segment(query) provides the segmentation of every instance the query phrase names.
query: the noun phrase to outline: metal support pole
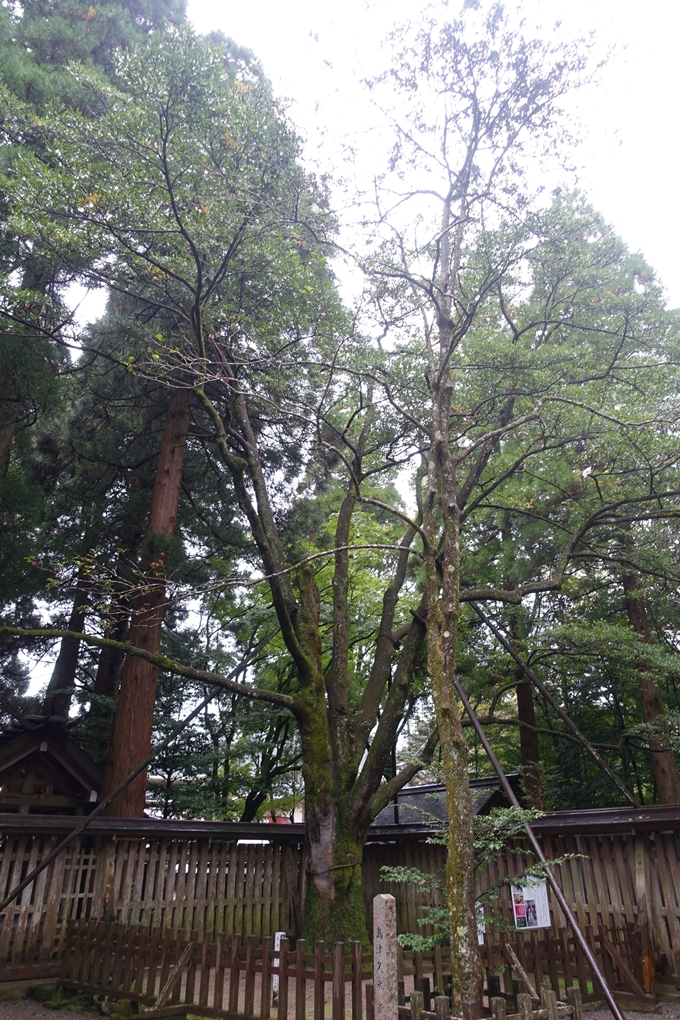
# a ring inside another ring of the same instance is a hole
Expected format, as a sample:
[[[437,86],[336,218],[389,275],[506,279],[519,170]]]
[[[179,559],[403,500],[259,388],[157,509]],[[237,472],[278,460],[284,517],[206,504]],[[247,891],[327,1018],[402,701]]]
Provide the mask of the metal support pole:
[[[601,987],[615,1020],[626,1020],[625,1016],[616,1002],[613,994],[599,968],[597,961],[570,908],[554,875],[551,867],[546,867],[546,876],[552,891],[564,914],[572,928],[576,939],[596,979]],[[465,709],[501,783],[504,792],[511,804],[516,807],[521,806],[502,768],[491,747],[478,719],[467,698],[457,677],[454,683]],[[541,862],[547,861],[530,824],[525,821],[524,829],[532,849]]]

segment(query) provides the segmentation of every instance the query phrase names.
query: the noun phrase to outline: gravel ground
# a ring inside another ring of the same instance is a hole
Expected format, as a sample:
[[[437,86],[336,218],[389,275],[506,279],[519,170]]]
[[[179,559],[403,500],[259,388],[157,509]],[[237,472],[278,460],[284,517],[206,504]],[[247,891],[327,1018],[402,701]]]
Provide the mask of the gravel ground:
[[[58,1020],[84,1020],[84,1015],[65,1009],[55,1010],[46,1008],[41,1004],[32,1000],[25,999],[12,1002],[0,1002],[0,1020]]]
[[[624,1014],[627,1020],[654,1020],[657,1017],[662,1017],[666,1020],[680,1020],[680,1003],[675,1003],[665,1002],[658,1005],[656,1010],[650,1014],[645,1012],[635,1012],[624,1009]],[[585,1020],[612,1020],[612,1014],[608,1007],[604,1006],[593,1009],[588,1009],[586,1005],[584,1010],[585,1016]]]
[[[58,1010],[48,1009],[34,1001],[25,999],[13,1002],[0,1002],[0,1020],[83,1020],[87,1017],[92,1017],[95,1013],[76,1013],[65,1008]],[[652,1020],[656,1017],[663,1017],[663,1020],[680,1020],[680,1003],[661,1003],[653,1014],[627,1011],[625,1013],[627,1020]],[[585,1009],[585,1020],[612,1020],[612,1015],[608,1008]]]

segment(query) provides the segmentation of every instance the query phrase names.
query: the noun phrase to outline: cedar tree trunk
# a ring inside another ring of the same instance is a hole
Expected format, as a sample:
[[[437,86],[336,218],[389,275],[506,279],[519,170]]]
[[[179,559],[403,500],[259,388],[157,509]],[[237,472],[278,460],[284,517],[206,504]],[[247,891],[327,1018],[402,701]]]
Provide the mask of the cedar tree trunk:
[[[11,445],[19,412],[19,400],[11,399],[0,403],[0,480],[4,479],[9,469]]]
[[[535,707],[532,684],[522,676],[518,681],[516,692],[518,716],[519,722],[525,724],[520,726],[520,746],[523,771],[523,784],[529,806],[542,810],[544,806],[542,777],[540,767],[540,755],[538,737],[536,730],[536,722]]]
[[[182,476],[183,462],[190,417],[191,389],[178,389],[171,394],[163,435],[146,538],[147,552],[145,566],[149,583],[132,599],[130,627],[127,639],[130,644],[155,654],[159,652],[165,604],[164,568],[162,563],[165,549],[174,532]],[[126,656],[121,679],[119,700],[114,721],[102,795],[102,799],[119,785],[150,752],[158,668],[138,657]],[[143,817],[145,805],[146,772],[142,772],[104,811],[111,817]]]
[[[115,697],[118,693],[120,672],[124,657],[122,652],[117,649],[109,647],[104,647],[100,651],[94,685],[94,694],[103,697]],[[126,642],[129,621],[126,616],[109,625],[106,629],[106,637],[119,642]],[[92,714],[100,714],[98,708],[94,705]]]
[[[652,765],[660,802],[664,804],[680,804],[680,778],[673,750],[655,750],[663,745],[663,741],[650,741]],[[638,668],[638,680],[643,718],[646,723],[653,723],[664,718],[665,706],[657,683],[653,673],[642,661]],[[638,589],[638,581],[635,575],[623,575],[623,586],[626,597],[626,609],[629,622],[644,643],[650,644],[651,640],[644,602]]]

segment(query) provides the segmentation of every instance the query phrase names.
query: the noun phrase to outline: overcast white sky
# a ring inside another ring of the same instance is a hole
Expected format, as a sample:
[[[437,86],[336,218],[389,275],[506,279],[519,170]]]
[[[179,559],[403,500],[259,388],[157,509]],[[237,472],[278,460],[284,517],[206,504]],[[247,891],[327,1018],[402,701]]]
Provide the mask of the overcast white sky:
[[[601,75],[601,83],[576,100],[585,139],[576,158],[582,167],[579,184],[633,250],[640,250],[657,271],[673,306],[680,306],[680,203],[678,199],[678,160],[680,4],[677,0],[649,0],[644,4],[630,0],[527,0],[522,7],[530,24],[541,24],[543,32],[571,37],[595,30],[602,51],[616,47]],[[332,172],[338,168],[341,139],[361,121],[365,100],[359,83],[362,76],[377,73],[385,58],[380,43],[396,20],[416,19],[426,6],[424,0],[249,0],[189,0],[188,14],[198,32],[219,29],[256,53],[279,94],[292,99],[291,116],[309,142],[309,155]],[[451,0],[450,9],[456,12],[460,0]],[[517,10],[520,4],[508,0],[508,9]]]

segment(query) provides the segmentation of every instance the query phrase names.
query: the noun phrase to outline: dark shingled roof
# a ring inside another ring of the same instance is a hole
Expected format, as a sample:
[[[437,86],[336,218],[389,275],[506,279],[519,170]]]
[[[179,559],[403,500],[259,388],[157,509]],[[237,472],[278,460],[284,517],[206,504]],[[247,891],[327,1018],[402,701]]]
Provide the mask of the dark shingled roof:
[[[435,818],[445,822],[447,818],[444,785],[436,783],[411,786],[401,790],[397,796],[397,804],[391,803],[378,814],[370,827],[405,826],[411,827],[419,825],[431,827]],[[500,786],[500,780],[495,776],[470,780],[474,815],[487,815],[493,808],[510,806],[508,801]],[[522,797],[519,782],[519,776],[514,774],[507,777],[518,796]]]

